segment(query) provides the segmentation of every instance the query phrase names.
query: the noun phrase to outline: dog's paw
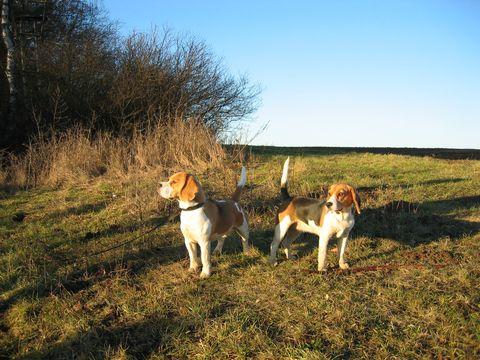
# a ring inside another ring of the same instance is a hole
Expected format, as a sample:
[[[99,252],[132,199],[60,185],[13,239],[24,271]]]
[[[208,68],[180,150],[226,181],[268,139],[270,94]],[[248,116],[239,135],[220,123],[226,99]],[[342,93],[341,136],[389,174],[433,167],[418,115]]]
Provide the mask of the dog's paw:
[[[269,261],[270,265],[275,267],[276,265],[277,267],[278,263],[277,259],[270,259]]]
[[[214,249],[212,253],[213,256],[220,256],[222,253],[222,251],[218,249]]]
[[[297,260],[299,258],[297,254],[289,254],[286,258],[289,260]]]
[[[250,256],[255,255],[255,248],[251,246],[249,246],[245,248],[244,247],[242,252],[244,256]]]
[[[349,268],[349,264],[345,262],[343,263],[339,263],[339,267],[344,270],[348,269]]]
[[[189,273],[197,273],[200,269],[200,267],[190,267],[188,270]]]
[[[327,268],[325,267],[320,268],[320,267],[317,269],[319,273],[324,274],[327,272]]]
[[[211,273],[201,272],[200,277],[200,279],[205,279],[211,276]]]

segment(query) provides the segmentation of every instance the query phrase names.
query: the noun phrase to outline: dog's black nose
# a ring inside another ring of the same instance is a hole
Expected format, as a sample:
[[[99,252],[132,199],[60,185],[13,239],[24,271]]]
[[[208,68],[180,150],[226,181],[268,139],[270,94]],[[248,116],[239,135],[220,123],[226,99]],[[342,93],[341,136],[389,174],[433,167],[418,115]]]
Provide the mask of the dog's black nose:
[[[330,208],[333,204],[332,202],[326,202],[326,204],[324,204],[328,207],[326,208]]]

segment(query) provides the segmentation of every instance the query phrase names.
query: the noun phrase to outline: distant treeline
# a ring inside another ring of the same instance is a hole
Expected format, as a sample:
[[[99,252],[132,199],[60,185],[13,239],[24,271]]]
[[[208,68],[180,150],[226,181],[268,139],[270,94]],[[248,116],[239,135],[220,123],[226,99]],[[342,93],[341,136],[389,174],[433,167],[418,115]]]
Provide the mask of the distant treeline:
[[[413,156],[427,156],[436,158],[456,160],[480,160],[480,149],[460,149],[438,148],[416,148],[372,147],[288,147],[266,146],[249,146],[246,148],[253,153],[257,153],[275,155],[323,155],[344,154],[353,152],[358,153],[391,154]]]
[[[125,37],[120,35],[116,23],[110,19],[98,2],[83,0],[2,0],[2,31],[0,45],[0,148],[18,148],[34,134],[47,131],[62,131],[81,124],[93,131],[102,130],[128,134],[133,128],[140,129],[179,118],[200,120],[215,134],[220,134],[235,122],[246,117],[256,109],[259,89],[245,78],[230,75],[221,61],[200,41],[191,36],[180,35],[167,29],[153,30],[149,33],[133,33]]]

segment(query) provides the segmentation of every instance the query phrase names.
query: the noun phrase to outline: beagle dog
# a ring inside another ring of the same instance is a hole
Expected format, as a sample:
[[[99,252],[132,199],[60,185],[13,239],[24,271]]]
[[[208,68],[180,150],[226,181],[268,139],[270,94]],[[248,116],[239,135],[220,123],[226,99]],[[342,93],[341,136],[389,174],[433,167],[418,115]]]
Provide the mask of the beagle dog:
[[[318,271],[324,271],[327,246],[330,238],[334,236],[337,238],[337,248],[339,256],[339,265],[342,270],[349,267],[344,258],[344,254],[349,233],[354,225],[354,209],[360,215],[360,200],[357,192],[352,186],[341,183],[332,185],[329,190],[327,201],[303,197],[291,197],[288,192],[287,185],[289,158],[284,163],[281,181],[281,197],[284,202],[277,212],[275,220],[275,230],[270,253],[270,261],[271,265],[277,265],[277,252],[281,242],[288,260],[292,257],[289,245],[303,232],[311,233],[319,236],[318,265]]]
[[[181,210],[180,219],[181,223],[180,227],[185,240],[185,244],[189,254],[190,263],[189,272],[196,272],[202,267],[200,277],[205,278],[211,276],[211,264],[210,243],[215,240],[219,240],[213,253],[221,253],[225,238],[231,230],[236,230],[242,239],[243,251],[247,252],[249,247],[248,240],[249,234],[248,221],[245,213],[238,203],[244,186],[246,182],[246,168],[242,167],[241,175],[235,191],[230,200],[212,200],[207,198],[198,180],[192,175],[185,172],[180,172],[172,175],[167,182],[162,182],[158,192],[165,199],[177,199]],[[198,256],[197,245],[201,248],[201,263]]]

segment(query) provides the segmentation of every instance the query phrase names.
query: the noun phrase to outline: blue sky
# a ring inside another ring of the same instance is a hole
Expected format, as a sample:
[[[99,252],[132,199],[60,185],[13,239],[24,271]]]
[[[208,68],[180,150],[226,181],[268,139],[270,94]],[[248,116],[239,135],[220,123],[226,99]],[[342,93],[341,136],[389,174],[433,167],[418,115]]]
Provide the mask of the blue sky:
[[[370,146],[480,148],[480,0],[457,0],[373,1],[363,0],[307,1],[204,1],[104,0],[104,5],[112,17],[120,22],[121,32],[147,31],[156,26],[167,26],[178,32],[192,34],[205,41],[216,54],[221,57],[233,74],[247,74],[251,81],[262,86],[261,106],[246,127],[252,135],[267,122],[269,127],[254,140],[255,144],[286,146]]]

